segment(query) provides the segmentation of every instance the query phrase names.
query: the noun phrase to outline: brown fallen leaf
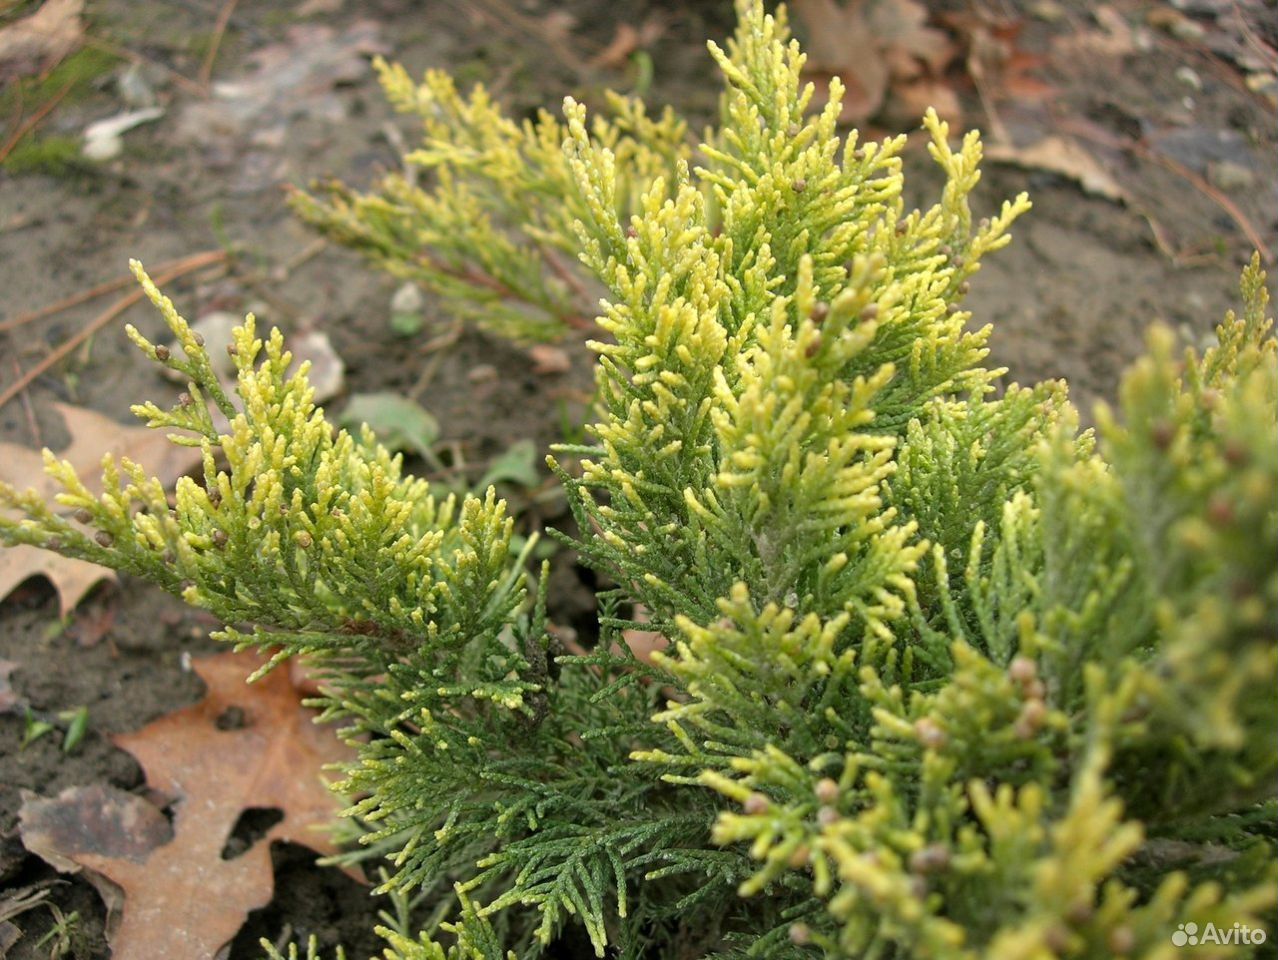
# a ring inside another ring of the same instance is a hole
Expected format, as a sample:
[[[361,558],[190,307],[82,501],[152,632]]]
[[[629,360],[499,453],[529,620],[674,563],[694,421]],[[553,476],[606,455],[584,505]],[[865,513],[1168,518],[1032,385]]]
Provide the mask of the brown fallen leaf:
[[[857,123],[872,117],[882,106],[890,81],[889,67],[881,53],[863,11],[863,0],[855,0],[846,7],[832,0],[792,0],[791,11],[806,26],[808,61],[804,76],[818,82],[816,99],[825,101],[825,85],[831,77],[838,75],[846,88],[840,120],[847,123]]]
[[[1128,194],[1085,148],[1076,141],[1059,135],[1049,135],[1025,147],[1018,147],[1008,144],[992,144],[985,149],[985,156],[990,161],[1008,163],[1025,168],[1048,171],[1075,181],[1085,192],[1122,204],[1130,202]]]
[[[84,25],[81,17],[85,0],[45,0],[33,14],[0,29],[0,82],[4,82],[14,77],[49,69],[59,62],[79,45],[84,35]]]
[[[877,0],[869,5],[869,20],[895,78],[909,79],[924,74],[939,75],[949,64],[957,53],[957,47],[944,31],[928,26],[930,14],[927,6],[915,0]]]
[[[125,426],[94,411],[62,403],[55,403],[71,436],[71,444],[56,455],[71,462],[92,492],[100,492],[100,464],[104,455],[124,456],[143,465],[149,473],[169,485],[202,462],[199,448],[180,447],[166,440],[166,432],[139,426]],[[104,580],[115,580],[114,574],[105,568],[27,546],[0,549],[0,601],[27,578],[38,575],[46,577],[58,592],[61,617],[66,617],[92,587]],[[0,480],[19,489],[34,488],[49,502],[61,488],[45,474],[41,452],[13,444],[0,443]]]
[[[647,631],[636,628],[630,628],[623,631],[622,635],[626,644],[638,659],[647,665],[651,665],[653,654],[664,651],[669,645],[668,639],[658,631]],[[643,623],[649,622],[650,617],[646,607],[637,604],[632,613],[632,620]]]
[[[938,18],[952,30],[966,49],[965,67],[986,113],[986,132],[992,142],[1009,142],[1013,139],[1004,123],[998,104],[1010,100],[1022,105],[1042,102],[1055,94],[1055,88],[1038,76],[1037,71],[1045,65],[1045,59],[1040,55],[1026,51],[1020,46],[1020,37],[1025,25],[1025,20],[1000,16],[982,6],[971,9],[940,14]]]
[[[106,784],[69,787],[51,800],[23,790],[19,818],[21,839],[27,850],[39,856],[60,872],[73,874],[85,867],[94,870],[90,861],[123,859],[137,864],[143,863],[153,850],[173,839],[172,827],[160,809],[144,798]],[[119,910],[122,900],[119,888],[102,882],[103,878],[91,873],[89,877],[102,894],[112,914]]]
[[[924,116],[929,108],[934,109],[940,118],[953,124],[959,122],[962,112],[957,93],[946,82],[928,77],[921,78],[898,84],[892,92],[890,116],[894,124],[907,125],[917,122],[918,118]]]
[[[118,608],[118,595],[113,593],[106,597],[96,597],[76,610],[68,634],[74,638],[77,645],[82,648],[90,648],[96,646],[113,629]]]
[[[5,597],[27,578],[41,575],[51,583],[58,594],[60,616],[65,619],[82,599],[96,586],[103,581],[116,582],[116,575],[106,568],[84,561],[64,557],[30,546],[21,545],[9,548],[0,547],[0,598]]]
[[[846,88],[840,120],[845,123],[860,123],[880,113],[892,87],[923,78],[938,79],[957,51],[946,34],[927,25],[928,9],[914,0],[795,0],[789,5],[796,18],[805,26],[809,59],[805,76],[812,81],[826,81],[833,76],[839,76]],[[820,107],[824,84],[818,82],[815,100]]]
[[[301,844],[324,854],[337,852],[323,828],[333,823],[339,804],[324,782],[324,767],[353,760],[353,751],[337,740],[331,727],[316,726],[283,668],[250,686],[244,678],[264,662],[253,653],[227,653],[196,661],[194,668],[208,686],[207,696],[197,704],[164,717],[135,733],[113,737],[113,741],[140,761],[152,789],[173,798],[172,840],[165,843],[157,828],[165,817],[143,799],[120,800],[101,789],[101,799],[68,791],[56,800],[28,801],[20,814],[23,843],[59,869],[82,868],[120,887],[124,903],[109,934],[115,960],[150,960],[158,957],[211,958],[237,934],[249,912],[268,904],[274,892],[269,842],[279,840]],[[223,852],[244,811],[273,808],[284,817],[239,856],[223,860]]]

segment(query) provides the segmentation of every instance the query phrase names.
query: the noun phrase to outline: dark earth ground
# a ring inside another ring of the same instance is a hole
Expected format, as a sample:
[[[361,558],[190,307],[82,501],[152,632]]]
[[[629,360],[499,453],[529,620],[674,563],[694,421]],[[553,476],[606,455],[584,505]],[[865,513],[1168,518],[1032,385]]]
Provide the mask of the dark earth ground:
[[[563,344],[573,366],[566,374],[535,374],[526,351],[468,329],[447,352],[427,354],[422,347],[448,320],[436,315],[417,339],[398,338],[387,323],[395,282],[331,245],[315,251],[313,237],[286,209],[280,185],[331,174],[360,185],[397,162],[388,124],[414,137],[408,123],[393,119],[366,67],[331,92],[306,90],[241,129],[184,131],[183,112],[199,98],[158,65],[194,77],[221,4],[206,0],[101,0],[88,6],[91,33],[144,57],[167,116],[126,134],[124,156],[100,166],[80,162],[51,172],[0,172],[0,270],[7,318],[121,274],[129,255],[152,263],[227,244],[242,253],[228,273],[184,278],[167,290],[189,318],[212,309],[256,309],[264,323],[324,329],[347,365],[347,392],[389,390],[416,393],[471,463],[482,463],[524,436],[544,447],[559,438],[564,417],[580,422],[590,382],[588,352],[576,341]],[[1019,382],[1066,376],[1082,408],[1113,394],[1121,369],[1140,351],[1145,327],[1159,320],[1200,339],[1235,302],[1238,270],[1253,247],[1221,205],[1151,155],[1097,148],[1095,154],[1129,194],[1126,205],[1095,197],[1054,174],[988,163],[978,202],[989,207],[1025,188],[1036,208],[1016,226],[1013,246],[988,260],[968,300],[978,322],[995,322],[994,357]],[[20,750],[23,719],[0,715],[0,890],[37,882],[53,872],[23,849],[14,831],[21,788],[50,796],[69,786],[107,781],[126,790],[144,787],[137,763],[107,740],[199,699],[202,683],[182,667],[184,655],[210,653],[209,621],[138,581],[99,591],[81,610],[84,621],[114,617],[101,641],[86,647],[59,625],[56,598],[42,580],[32,580],[0,604],[0,659],[18,661],[12,685],[36,709],[50,714],[88,704],[91,722],[82,746],[65,756],[53,735]],[[1204,180],[1229,160],[1235,176],[1217,185],[1272,247],[1278,216],[1273,103],[1242,84],[1240,71],[1195,40],[1149,29],[1142,49],[1043,73],[1057,87],[1052,111],[1117,136],[1140,136]],[[493,16],[502,3],[248,0],[238,5],[216,63],[215,80],[245,77],[255,50],[284,41],[291,23],[328,24],[342,37],[359,20],[373,23],[379,43],[414,72],[433,65],[494,84],[515,114],[570,93],[592,102],[605,82],[626,90],[633,77],[546,56],[539,39]],[[649,102],[672,102],[700,124],[711,117],[718,84],[701,41],[731,31],[729,2],[530,0],[512,5],[533,22],[565,9],[577,19],[568,43],[598,51],[618,26],[660,13],[667,30],[650,49],[655,70]],[[162,325],[152,310],[136,307],[58,369],[0,411],[0,440],[35,445],[28,409],[44,443],[57,448],[67,437],[49,403],[58,399],[92,407],[125,423],[131,402],[174,393],[122,336],[125,318],[153,337]],[[253,917],[233,945],[231,957],[253,957],[258,936],[317,934],[323,943],[345,942],[355,958],[376,948],[367,933],[378,905],[338,870],[317,868],[302,847],[276,848],[277,899]],[[88,321],[100,306],[89,305],[0,336],[0,389]],[[1033,53],[1069,32],[1094,27],[1089,4],[999,5],[996,12],[1025,20],[1020,45]],[[64,104],[45,121],[44,134],[76,136],[89,122],[121,111],[115,67],[89,96]],[[87,956],[105,956],[102,904],[86,881],[74,879],[54,889],[54,903],[81,916]],[[551,606],[556,619],[589,631],[593,610],[586,578],[561,562]],[[38,909],[18,919],[26,934],[10,953],[14,959],[48,955],[33,947],[49,927],[49,912]],[[928,202],[937,183],[920,148],[908,154],[918,202]],[[1168,5],[1122,0],[1113,6],[1133,25]],[[558,501],[542,497],[526,523],[563,522]],[[986,123],[973,91],[957,80],[969,125]],[[1212,4],[1178,4],[1203,20]]]

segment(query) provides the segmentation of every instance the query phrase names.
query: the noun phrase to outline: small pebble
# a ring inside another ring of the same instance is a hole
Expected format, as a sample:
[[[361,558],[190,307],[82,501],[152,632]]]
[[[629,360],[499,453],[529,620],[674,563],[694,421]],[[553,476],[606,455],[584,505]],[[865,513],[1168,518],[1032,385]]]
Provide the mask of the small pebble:
[[[1253,171],[1244,165],[1228,160],[1209,163],[1207,167],[1207,178],[1216,187],[1227,192],[1243,191],[1251,189],[1255,186],[1256,177]]]
[[[1195,91],[1201,91],[1203,86],[1202,81],[1197,72],[1187,65],[1183,65],[1176,70],[1174,75],[1178,81],[1191,89]]]
[[[1039,0],[1031,4],[1029,9],[1034,17],[1048,23],[1055,23],[1059,21],[1065,16],[1066,12],[1063,6],[1055,0]]]

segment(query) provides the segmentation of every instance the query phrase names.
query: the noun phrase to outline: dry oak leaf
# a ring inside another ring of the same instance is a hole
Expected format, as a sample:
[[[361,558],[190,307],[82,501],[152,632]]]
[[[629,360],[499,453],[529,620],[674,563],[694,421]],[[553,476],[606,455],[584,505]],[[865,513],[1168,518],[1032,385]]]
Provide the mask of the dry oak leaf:
[[[123,890],[123,908],[110,937],[114,960],[152,960],[159,957],[198,960],[214,957],[238,932],[250,912],[269,903],[274,893],[270,841],[279,840],[302,844],[325,855],[337,852],[324,828],[332,824],[340,806],[328,788],[323,771],[328,765],[351,762],[355,752],[336,738],[333,728],[314,724],[314,712],[303,707],[286,669],[276,670],[252,685],[244,680],[264,662],[257,654],[227,653],[195,661],[194,668],[209,688],[201,702],[163,717],[138,732],[111,738],[140,762],[151,788],[174,799],[173,838],[142,856],[99,852],[110,847],[102,838],[72,833],[51,850],[46,830],[37,853],[56,866],[59,855],[111,881]],[[275,809],[284,817],[241,855],[223,860],[223,852],[241,815],[249,809]],[[23,810],[23,838],[36,831],[36,821]],[[124,812],[136,822],[150,821],[131,808]],[[95,818],[79,818],[79,825],[91,831]],[[110,827],[111,817],[98,817],[95,822]]]
[[[92,492],[101,493],[100,467],[104,454],[128,458],[140,464],[167,486],[202,462],[199,448],[183,447],[168,442],[166,432],[143,427],[127,427],[94,411],[62,403],[55,403],[71,437],[71,444],[56,456],[71,463]],[[104,580],[114,580],[115,575],[104,567],[27,546],[0,548],[0,601],[27,579],[38,574],[47,578],[58,593],[61,617],[65,618],[94,586]],[[0,480],[20,490],[33,487],[48,502],[62,488],[45,473],[41,452],[13,444],[0,443]]]

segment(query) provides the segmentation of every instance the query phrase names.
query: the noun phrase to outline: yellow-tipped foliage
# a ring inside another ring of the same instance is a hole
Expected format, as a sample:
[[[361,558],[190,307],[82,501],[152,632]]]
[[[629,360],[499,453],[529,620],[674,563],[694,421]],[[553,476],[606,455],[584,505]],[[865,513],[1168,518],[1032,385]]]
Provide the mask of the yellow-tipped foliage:
[[[415,85],[399,67],[380,66],[391,100],[424,120],[426,143],[407,160],[430,181],[393,176],[372,195],[299,196],[302,213],[481,323],[517,337],[555,334],[599,293],[597,411],[586,442],[550,459],[575,513],[578,553],[603,576],[598,643],[567,657],[548,628],[546,569],[534,591],[495,496],[438,502],[367,434],[334,433],[275,334],[259,340],[251,319],[235,334],[236,397],[221,390],[199,343],[172,305],[142,279],[187,354],[167,358],[133,331],[140,349],[192,381],[177,407],[139,406],[138,415],[204,450],[204,477],[180,481],[173,506],[136,464],[106,462],[106,494],[92,497],[66,464],[48,465],[65,488],[58,508],[4,488],[0,535],[141,574],[225,619],[227,640],[311,656],[361,755],[341,784],[367,855],[389,858],[388,891],[422,888],[438,927],[386,930],[388,959],[520,960],[557,955],[571,936],[605,958],[1175,959],[1179,924],[1234,932],[1229,943],[1200,943],[1194,956],[1247,957],[1278,906],[1273,823],[1278,755],[1278,361],[1258,261],[1243,273],[1244,314],[1220,325],[1217,344],[1200,357],[1158,329],[1094,432],[1081,432],[1062,383],[996,391],[984,360],[990,334],[961,307],[970,280],[1029,204],[1022,196],[975,223],[967,199],[979,178],[980,138],[955,142],[933,113],[923,121],[946,185],[934,206],[906,211],[897,140],[863,144],[837,130],[840,89],[817,115],[783,16],[741,0],[736,39],[710,50],[726,78],[721,127],[694,148],[678,120],[618,99],[604,121],[568,100],[563,119],[512,124],[480,89],[466,99],[441,72]],[[630,653],[629,628],[669,641],[647,660]]]

